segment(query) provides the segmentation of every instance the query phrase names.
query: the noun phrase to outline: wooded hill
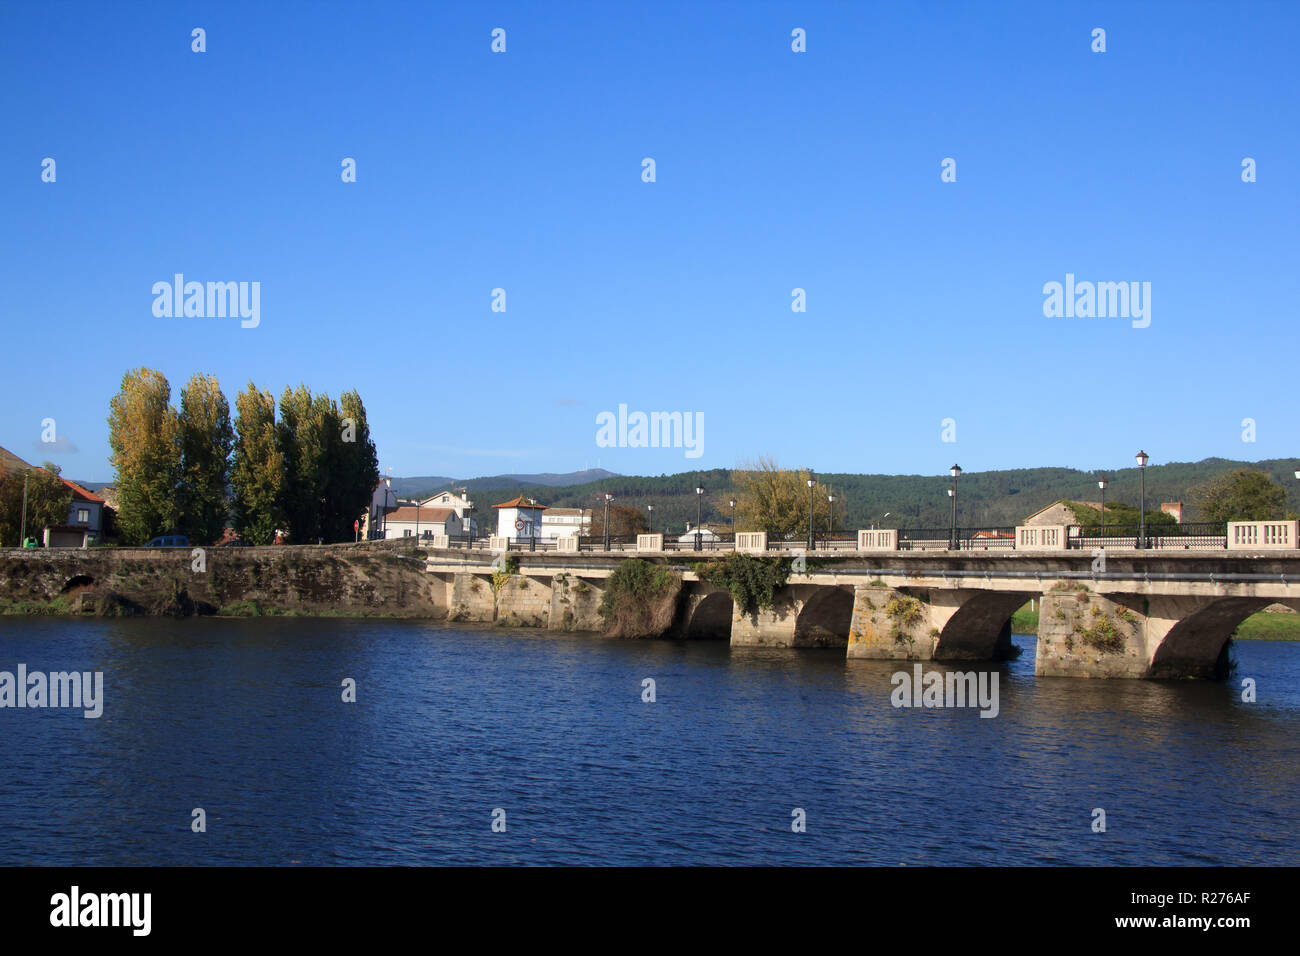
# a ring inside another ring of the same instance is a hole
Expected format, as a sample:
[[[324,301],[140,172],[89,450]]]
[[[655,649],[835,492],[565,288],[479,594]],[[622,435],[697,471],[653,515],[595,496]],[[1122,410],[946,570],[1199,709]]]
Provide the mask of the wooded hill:
[[[501,488],[470,484],[482,533],[496,518],[491,506],[522,494],[548,506],[601,508],[606,491],[614,495],[617,503],[644,509],[646,504],[654,504],[654,530],[684,531],[686,521],[694,523],[696,515],[695,487],[703,485],[703,521],[725,531],[730,513],[728,498],[736,491],[729,468],[654,477],[610,476],[597,481],[561,486],[511,484]],[[818,474],[818,493],[824,495],[828,485],[835,490],[835,529],[864,529],[874,521],[878,527],[944,528],[949,524],[948,476]],[[958,521],[961,526],[1011,526],[1059,499],[1094,502],[1100,499],[1096,472],[1048,467],[964,473],[958,480]],[[1300,484],[1294,477],[1300,458],[1246,462],[1211,457],[1198,462],[1155,465],[1146,468],[1147,508],[1155,511],[1161,502],[1183,501],[1185,522],[1199,520],[1194,505],[1197,485],[1236,468],[1253,467],[1267,471],[1288,490],[1288,509],[1300,512]],[[1109,481],[1106,500],[1138,506],[1140,472],[1134,467],[1105,473]]]

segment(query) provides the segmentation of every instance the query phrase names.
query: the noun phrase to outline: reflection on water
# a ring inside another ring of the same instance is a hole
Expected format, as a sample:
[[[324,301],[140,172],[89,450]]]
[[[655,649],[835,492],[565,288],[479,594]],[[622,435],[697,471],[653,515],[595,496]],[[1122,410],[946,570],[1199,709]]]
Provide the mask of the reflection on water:
[[[893,709],[890,676],[904,664],[843,660],[843,650],[729,649],[725,644],[609,641],[598,637],[399,622],[320,620],[0,620],[0,668],[103,670],[106,702],[99,721],[62,711],[1,710],[0,863],[173,864],[198,863],[653,863],[1092,864],[1297,863],[1300,809],[1296,724],[1300,713],[1300,644],[1242,643],[1233,684],[1033,678],[1033,638],[1017,638],[1023,658],[1000,667],[999,717],[980,720],[978,710]],[[1258,703],[1241,703],[1239,679],[1257,678]],[[190,832],[191,810],[206,809],[208,833]],[[342,704],[340,683],[355,678],[359,703]],[[807,810],[807,833],[791,833],[791,810]],[[508,832],[492,834],[491,813],[507,810]],[[1106,810],[1107,833],[1090,832],[1095,807]],[[640,700],[645,677],[656,680],[656,703]]]

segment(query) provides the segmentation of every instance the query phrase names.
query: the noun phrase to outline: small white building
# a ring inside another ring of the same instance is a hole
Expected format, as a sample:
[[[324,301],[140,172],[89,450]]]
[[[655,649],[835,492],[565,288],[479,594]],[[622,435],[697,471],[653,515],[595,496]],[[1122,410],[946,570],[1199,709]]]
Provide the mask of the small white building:
[[[391,477],[382,477],[375,487],[367,513],[361,519],[361,535],[363,539],[375,539],[385,537],[384,528],[384,517],[398,508],[397,498],[391,487]]]
[[[587,509],[551,507],[547,509],[542,517],[540,537],[555,538],[573,535],[590,535],[592,515]]]
[[[451,508],[426,508],[422,506],[407,505],[396,508],[385,516],[385,538],[419,537],[423,539],[442,534],[453,535],[463,534],[463,524],[461,518]]]
[[[692,528],[691,523],[687,521],[687,531],[677,539],[680,543],[689,544],[693,544],[698,533],[703,543],[712,540],[717,540],[719,536],[712,530],[704,526],[700,526],[697,528]]]
[[[493,506],[497,513],[497,535],[509,537],[522,537],[526,538],[543,536],[543,514],[548,508],[522,496]]]
[[[425,508],[437,507],[442,508],[451,508],[460,518],[464,525],[468,518],[468,525],[472,534],[477,535],[477,520],[468,514],[473,507],[473,503],[468,497],[451,490],[439,492],[420,501],[420,507]]]

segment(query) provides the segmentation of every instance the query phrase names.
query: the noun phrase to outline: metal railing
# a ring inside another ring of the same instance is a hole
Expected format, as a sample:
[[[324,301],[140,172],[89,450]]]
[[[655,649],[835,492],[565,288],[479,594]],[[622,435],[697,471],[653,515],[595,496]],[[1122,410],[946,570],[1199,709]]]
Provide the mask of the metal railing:
[[[1013,527],[980,527],[976,528],[938,529],[899,529],[898,550],[918,551],[943,550],[978,551],[1015,549],[1015,531]]]
[[[1145,541],[1140,541],[1141,529],[1139,525],[1106,526],[1103,533],[1100,526],[1071,525],[1067,527],[1067,547],[1086,550],[1109,547],[1122,549],[1139,547],[1148,550],[1211,550],[1227,548],[1227,528],[1225,522],[1202,522],[1196,523],[1147,525],[1145,529]]]
[[[1015,551],[1015,529],[1011,527],[956,528],[955,541],[952,528],[899,529],[898,551],[952,551],[1008,551]],[[1147,525],[1144,545],[1146,550],[1218,550],[1227,548],[1227,527],[1222,521],[1163,525]],[[1100,526],[1068,525],[1066,548],[1088,550],[1097,548],[1134,549],[1139,547],[1139,527],[1135,525],[1106,525],[1103,535]],[[723,552],[735,550],[735,533],[664,533],[663,551],[680,552]],[[857,551],[857,532],[853,530],[814,533],[814,551]],[[807,533],[791,533],[787,535],[768,534],[767,549],[774,552],[807,551]],[[509,551],[557,551],[557,538],[516,536],[509,539]],[[489,538],[461,534],[448,536],[449,547],[456,549],[489,550]],[[609,552],[634,552],[637,548],[637,534],[622,534],[608,537]],[[605,537],[584,535],[579,537],[579,552],[602,552],[607,549]],[[428,538],[411,536],[408,542],[428,546]]]

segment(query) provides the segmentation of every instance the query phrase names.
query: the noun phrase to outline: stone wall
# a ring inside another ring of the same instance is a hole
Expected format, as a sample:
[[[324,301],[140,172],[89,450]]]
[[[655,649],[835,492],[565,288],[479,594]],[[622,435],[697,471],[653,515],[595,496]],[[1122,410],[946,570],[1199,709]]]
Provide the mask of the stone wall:
[[[422,560],[381,549],[343,545],[252,548],[206,548],[200,556],[189,549],[6,549],[0,552],[0,610],[18,613],[146,614],[151,615],[294,613],[324,615],[442,617],[447,605],[439,584],[424,572]]]

